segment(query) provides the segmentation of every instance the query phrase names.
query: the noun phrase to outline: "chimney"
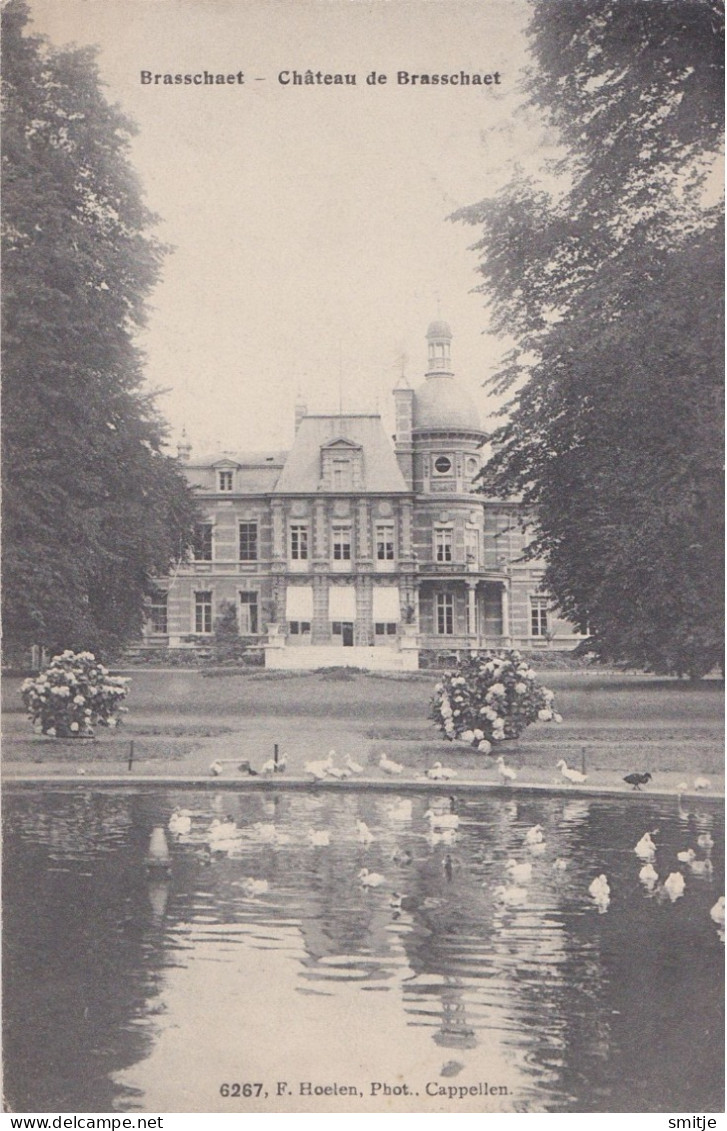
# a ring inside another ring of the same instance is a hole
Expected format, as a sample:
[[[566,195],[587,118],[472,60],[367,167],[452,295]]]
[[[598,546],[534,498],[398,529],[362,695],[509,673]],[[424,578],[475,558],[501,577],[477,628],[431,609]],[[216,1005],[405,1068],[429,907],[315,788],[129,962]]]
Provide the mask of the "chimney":
[[[186,430],[183,429],[182,436],[177,445],[177,451],[178,459],[183,463],[189,462],[192,446],[186,435]]]
[[[297,432],[301,422],[307,414],[307,406],[300,392],[299,392],[296,398],[295,405],[295,432]]]

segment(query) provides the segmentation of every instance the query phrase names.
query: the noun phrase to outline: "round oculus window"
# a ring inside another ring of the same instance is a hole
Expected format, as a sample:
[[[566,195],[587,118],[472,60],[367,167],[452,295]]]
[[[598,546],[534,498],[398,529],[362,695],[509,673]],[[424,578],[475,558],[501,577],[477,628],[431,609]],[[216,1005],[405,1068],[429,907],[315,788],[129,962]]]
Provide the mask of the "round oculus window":
[[[437,473],[441,474],[445,474],[452,470],[452,461],[446,456],[440,456],[435,459],[434,467]]]

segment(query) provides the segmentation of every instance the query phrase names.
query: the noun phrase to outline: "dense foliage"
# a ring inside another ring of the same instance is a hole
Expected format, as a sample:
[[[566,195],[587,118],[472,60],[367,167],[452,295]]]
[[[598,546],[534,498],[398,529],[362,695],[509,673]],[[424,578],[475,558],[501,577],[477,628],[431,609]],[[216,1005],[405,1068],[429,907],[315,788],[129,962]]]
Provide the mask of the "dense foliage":
[[[530,554],[547,560],[545,582],[564,616],[591,635],[586,646],[604,660],[670,673],[701,675],[722,660],[724,531],[722,499],[723,295],[723,208],[714,185],[723,125],[723,4],[706,0],[591,0],[561,0],[556,4],[534,0],[530,30],[533,63],[526,89],[530,112],[538,111],[560,140],[562,157],[537,181],[518,172],[500,193],[458,213],[458,218],[481,227],[481,291],[489,301],[494,329],[518,340],[493,386],[512,393],[506,422],[494,435],[494,454],[485,471],[485,490],[500,495],[520,494],[532,515]]]
[[[219,612],[214,625],[214,634],[212,644],[212,652],[215,662],[222,663],[240,660],[245,654],[249,642],[244,639],[240,634],[235,603],[229,600],[220,602]]]
[[[75,654],[68,649],[60,655],[53,657],[47,669],[39,675],[25,680],[21,690],[23,701],[35,731],[53,737],[93,737],[95,726],[116,727],[121,720],[121,713],[127,709],[122,704],[127,695],[129,679],[111,676],[106,668],[97,662],[92,653],[86,652]]]
[[[561,722],[561,717],[553,710],[554,693],[540,684],[533,670],[517,651],[508,651],[501,655],[486,652],[466,657],[435,686],[435,693],[430,706],[430,716],[445,737],[451,740],[460,739],[470,743],[483,753],[490,753],[493,743],[519,737],[526,727],[537,720]]]
[[[156,280],[164,249],[146,232],[155,220],[142,203],[140,190],[126,155],[132,126],[103,96],[92,53],[86,49],[54,50],[45,40],[24,33],[28,14],[23,0],[11,0],[2,13],[3,173],[3,331],[4,335],[2,469],[3,495],[3,620],[5,644],[112,648],[140,631],[144,596],[152,576],[166,573],[188,544],[193,512],[191,496],[175,461],[163,454],[164,425],[143,385],[142,366],[134,335],[145,319],[144,301]]]

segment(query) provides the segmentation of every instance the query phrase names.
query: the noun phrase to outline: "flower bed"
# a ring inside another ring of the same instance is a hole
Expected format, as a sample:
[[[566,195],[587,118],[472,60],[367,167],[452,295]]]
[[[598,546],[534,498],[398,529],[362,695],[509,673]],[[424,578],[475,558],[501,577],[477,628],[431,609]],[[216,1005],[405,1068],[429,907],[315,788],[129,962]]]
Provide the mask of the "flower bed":
[[[489,753],[495,743],[518,738],[528,725],[536,720],[561,722],[561,717],[553,708],[554,693],[539,683],[533,670],[517,651],[508,651],[501,654],[486,652],[465,658],[438,683],[430,707],[430,716],[444,736],[451,740],[460,739],[471,744],[483,753]]]
[[[128,678],[110,676],[107,669],[97,661],[91,652],[74,653],[68,650],[52,659],[47,669],[39,675],[25,680],[20,690],[30,721],[36,733],[58,738],[93,737],[95,725],[114,728],[121,722],[121,713],[127,709],[121,705],[128,692]]]

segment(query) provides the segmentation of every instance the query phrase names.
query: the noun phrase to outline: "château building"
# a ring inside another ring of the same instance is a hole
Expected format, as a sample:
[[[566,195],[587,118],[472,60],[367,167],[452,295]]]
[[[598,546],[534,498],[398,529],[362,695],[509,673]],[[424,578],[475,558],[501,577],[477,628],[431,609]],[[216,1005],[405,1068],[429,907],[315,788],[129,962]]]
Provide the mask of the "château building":
[[[451,358],[452,333],[446,321],[434,321],[427,330],[428,362],[424,381],[413,389],[403,376],[394,390],[396,431],[391,443],[377,414],[309,415],[300,399],[295,406],[295,436],[291,450],[224,453],[197,459],[186,442],[179,445],[180,461],[199,498],[204,520],[198,527],[193,559],[178,565],[173,576],[159,581],[149,611],[144,643],[173,648],[209,643],[219,611],[233,602],[242,634],[263,646],[267,667],[308,668],[339,664],[379,669],[415,669],[422,651],[468,651],[490,647],[573,648],[578,641],[570,624],[556,619],[540,586],[543,567],[520,559],[524,539],[518,523],[519,503],[490,499],[476,490],[485,437],[472,396],[454,375]]]

